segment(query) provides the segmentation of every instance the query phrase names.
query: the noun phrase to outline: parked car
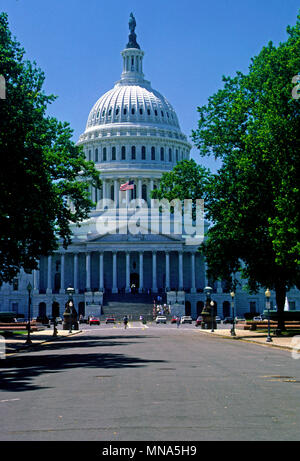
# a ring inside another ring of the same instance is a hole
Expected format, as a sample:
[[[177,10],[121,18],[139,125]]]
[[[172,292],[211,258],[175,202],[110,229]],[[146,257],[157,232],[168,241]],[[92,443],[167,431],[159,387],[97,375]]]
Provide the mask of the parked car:
[[[162,315],[156,317],[156,324],[162,323],[166,324],[167,320],[168,319],[164,316],[160,316]]]
[[[236,323],[240,322],[244,322],[245,320],[245,318],[241,317],[235,317],[235,322],[238,322]]]
[[[170,322],[172,324],[176,323],[177,321],[177,317],[175,316],[173,316]]]
[[[203,320],[202,316],[198,316],[195,322],[195,326],[200,326]]]
[[[264,316],[257,316],[252,319],[255,321],[263,321],[264,320]]]
[[[181,319],[181,324],[187,323],[192,324],[192,317],[190,316],[182,316]]]
[[[220,316],[216,316],[215,319],[215,320],[217,324],[220,323],[221,323],[221,317]]]
[[[89,320],[89,325],[100,325],[100,319],[96,317],[91,317]]]
[[[15,322],[20,323],[25,323],[26,322],[25,318],[15,318]]]
[[[63,321],[61,317],[56,317],[56,320],[57,324],[62,324]]]
[[[223,324],[233,323],[233,318],[231,317],[225,317],[223,321]]]
[[[107,317],[109,318],[106,318],[106,324],[112,323],[115,324],[115,318],[111,317]]]

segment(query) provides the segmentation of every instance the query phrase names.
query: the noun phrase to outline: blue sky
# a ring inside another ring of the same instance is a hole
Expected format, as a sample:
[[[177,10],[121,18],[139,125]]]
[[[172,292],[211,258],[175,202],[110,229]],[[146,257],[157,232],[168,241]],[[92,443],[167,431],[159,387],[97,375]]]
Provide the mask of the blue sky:
[[[138,42],[145,53],[144,62],[144,77],[151,82],[153,87],[164,95],[173,106],[178,115],[182,131],[189,137],[192,129],[196,129],[198,117],[197,106],[206,104],[208,97],[222,87],[222,75],[234,75],[237,70],[247,72],[251,57],[257,55],[263,46],[271,40],[276,44],[287,39],[286,26],[295,24],[300,0],[217,0],[213,1],[195,0],[113,0],[109,1],[99,0],[1,0],[0,10],[8,13],[11,30],[25,49],[27,58],[36,62],[46,75],[44,90],[59,97],[48,110],[50,114],[69,122],[74,130],[75,142],[84,130],[89,111],[100,96],[111,88],[119,78],[122,70],[120,51],[125,48],[128,40],[128,21],[130,12],[134,13],[137,24],[136,30]],[[212,159],[201,159],[193,147],[191,156],[214,171],[220,164]]]

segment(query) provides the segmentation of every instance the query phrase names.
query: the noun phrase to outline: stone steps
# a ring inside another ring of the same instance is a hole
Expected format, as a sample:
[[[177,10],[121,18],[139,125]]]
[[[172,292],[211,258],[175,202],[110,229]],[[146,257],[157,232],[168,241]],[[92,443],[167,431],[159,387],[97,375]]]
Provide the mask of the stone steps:
[[[117,302],[113,302],[111,301],[104,305],[102,311],[104,317],[111,316],[115,317],[118,320],[122,320],[126,314],[132,320],[138,320],[141,314],[145,318],[152,317],[152,313],[153,305],[149,303],[145,304],[146,303],[135,303],[121,302],[123,303]]]

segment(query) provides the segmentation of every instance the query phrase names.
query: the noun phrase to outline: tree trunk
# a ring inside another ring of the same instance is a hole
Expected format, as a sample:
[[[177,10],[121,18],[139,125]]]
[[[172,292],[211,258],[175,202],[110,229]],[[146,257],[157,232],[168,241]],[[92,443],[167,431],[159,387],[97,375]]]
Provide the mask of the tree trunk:
[[[286,293],[286,286],[282,281],[281,283],[280,281],[275,284],[276,300],[278,316],[278,327],[281,331],[285,331],[284,313],[284,309]]]

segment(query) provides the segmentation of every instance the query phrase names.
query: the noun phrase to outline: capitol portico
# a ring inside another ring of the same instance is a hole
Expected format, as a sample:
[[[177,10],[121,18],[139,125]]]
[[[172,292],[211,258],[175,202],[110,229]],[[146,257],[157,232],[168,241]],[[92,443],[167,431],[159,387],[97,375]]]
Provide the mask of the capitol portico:
[[[182,312],[194,317],[201,312],[205,298],[203,290],[208,283],[212,284],[218,315],[230,315],[230,293],[226,282],[213,282],[206,280],[206,270],[204,258],[198,250],[199,244],[190,240],[184,232],[179,232],[175,216],[170,218],[170,227],[165,226],[167,218],[154,207],[150,192],[159,187],[162,174],[173,169],[177,162],[190,158],[191,145],[181,130],[176,113],[165,97],[151,87],[150,81],[144,79],[143,66],[144,54],[136,40],[134,17],[131,16],[129,42],[121,53],[123,68],[120,80],[116,82],[113,88],[101,96],[90,111],[84,133],[79,138],[78,145],[82,146],[86,159],[94,162],[102,182],[100,190],[90,186],[90,194],[95,206],[89,217],[78,226],[72,225],[72,244],[65,250],[62,246],[51,256],[40,256],[39,269],[29,276],[22,271],[14,284],[3,284],[0,291],[0,311],[14,310],[26,314],[27,299],[26,286],[28,279],[32,278],[33,290],[32,297],[33,315],[62,316],[67,299],[66,288],[71,286],[75,289],[74,300],[77,311],[84,315],[87,302],[101,305],[115,294],[124,299],[134,286],[138,294],[148,297],[151,302],[159,292],[167,303],[182,303]],[[250,310],[260,312],[264,309],[264,297],[262,293],[251,296],[241,289],[236,295],[236,308],[239,315]],[[120,186],[132,181],[132,189],[121,191]],[[129,230],[129,223],[134,221],[134,231]],[[295,308],[300,297],[295,293]],[[208,224],[204,223],[203,232]]]

